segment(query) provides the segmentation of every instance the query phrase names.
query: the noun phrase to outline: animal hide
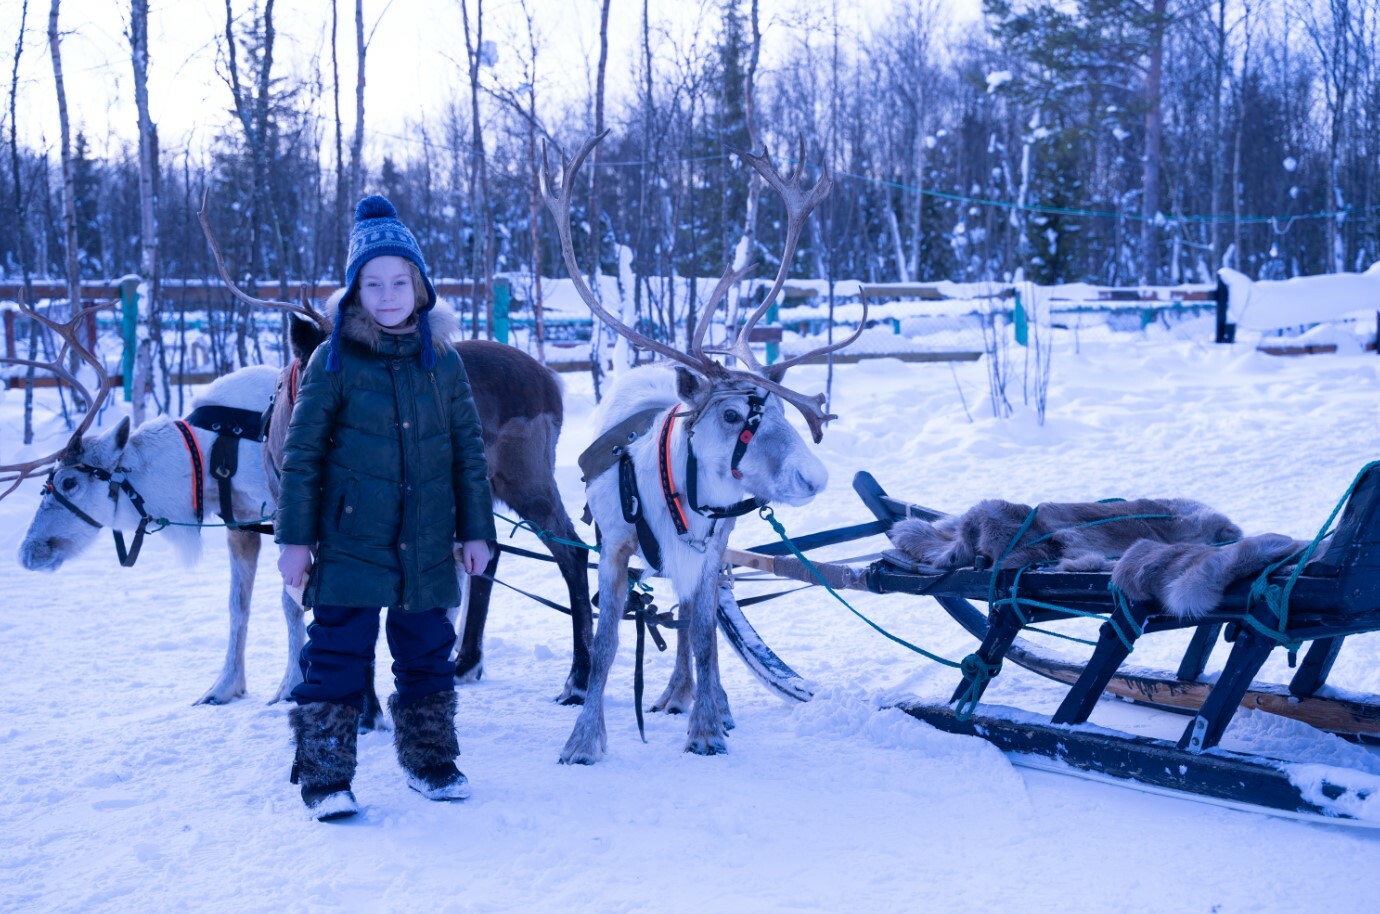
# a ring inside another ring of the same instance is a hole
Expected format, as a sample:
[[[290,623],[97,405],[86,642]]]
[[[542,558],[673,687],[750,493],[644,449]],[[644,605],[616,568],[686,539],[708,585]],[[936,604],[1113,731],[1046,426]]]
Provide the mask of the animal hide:
[[[1043,504],[1035,507],[992,499],[980,502],[963,514],[932,523],[917,519],[900,520],[888,534],[898,550],[922,565],[941,568],[974,567],[981,556],[983,567],[1021,568],[1039,563],[1058,571],[1113,571],[1113,582],[1134,599],[1155,599],[1176,616],[1195,617],[1214,607],[1231,580],[1262,570],[1300,546],[1287,536],[1269,535],[1242,539],[1242,530],[1223,515],[1198,502],[1184,499],[1138,499],[1114,502]]]
[[[1280,534],[1263,534],[1218,547],[1198,544],[1168,544],[1145,541],[1132,544],[1115,564],[1111,581],[1130,598],[1136,600],[1155,599],[1175,615],[1185,618],[1197,618],[1213,609],[1220,601],[1227,586],[1237,579],[1258,573],[1273,563],[1286,558],[1308,544]]]

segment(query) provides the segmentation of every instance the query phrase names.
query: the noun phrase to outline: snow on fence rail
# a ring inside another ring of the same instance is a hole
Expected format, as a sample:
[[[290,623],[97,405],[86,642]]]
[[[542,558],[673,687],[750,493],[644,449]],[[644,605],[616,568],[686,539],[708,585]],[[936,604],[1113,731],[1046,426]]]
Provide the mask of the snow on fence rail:
[[[1024,346],[1033,309],[1055,334],[1067,334],[1077,342],[1115,341],[1154,330],[1185,338],[1234,342],[1238,331],[1249,333],[1260,351],[1283,354],[1374,348],[1380,320],[1380,263],[1363,273],[1305,277],[1276,282],[1256,281],[1225,268],[1217,285],[1113,288],[1079,283],[1039,287],[1026,283],[873,283],[788,280],[780,302],[753,335],[765,363],[805,352],[831,335],[855,330],[867,302],[867,327],[854,345],[832,357],[840,363],[879,358],[925,361],[976,360],[988,351],[990,335],[999,330]],[[242,307],[218,280],[173,281],[162,282],[164,345],[179,354],[168,373],[175,384],[204,382],[233,366]],[[569,294],[569,280],[543,280],[545,354],[552,367],[567,370],[588,369],[593,325],[587,310]],[[109,305],[88,317],[86,339],[105,355],[113,382],[121,382],[132,332],[129,295],[140,287],[137,276],[122,281],[82,284],[84,305]],[[526,277],[515,274],[495,281],[494,337],[534,351],[534,316]],[[5,356],[22,358],[31,344],[42,353],[56,344],[42,335],[30,342],[30,323],[10,304],[24,295],[19,283],[0,283],[0,311],[4,320]],[[646,310],[671,315],[679,327],[694,289],[705,295],[715,281],[678,279],[662,288],[644,281]],[[251,348],[265,361],[281,360],[284,343],[277,314],[258,309]],[[486,301],[482,284],[439,279],[436,291],[460,313],[468,330],[476,295]],[[267,293],[292,302],[307,297],[319,307],[338,287],[335,283],[262,284]],[[30,285],[32,298],[58,318],[67,313],[65,283],[42,281]],[[605,301],[618,302],[629,294],[630,277],[602,276]],[[743,283],[746,300],[760,293],[761,280]],[[12,367],[4,372],[12,387],[24,371]],[[488,334],[488,315],[480,309],[480,334]]]

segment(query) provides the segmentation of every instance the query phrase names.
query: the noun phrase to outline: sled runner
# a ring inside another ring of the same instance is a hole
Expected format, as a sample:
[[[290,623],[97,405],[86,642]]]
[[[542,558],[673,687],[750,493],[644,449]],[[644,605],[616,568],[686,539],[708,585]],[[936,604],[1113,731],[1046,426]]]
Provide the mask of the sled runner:
[[[834,589],[931,596],[981,644],[965,664],[950,706],[906,705],[903,710],[944,730],[982,735],[1028,764],[1035,758],[1062,770],[1088,772],[1220,800],[1229,799],[1279,812],[1380,822],[1380,778],[1341,768],[1306,784],[1284,763],[1214,749],[1239,707],[1252,708],[1304,721],[1314,727],[1363,742],[1380,742],[1380,697],[1319,695],[1346,637],[1380,629],[1380,462],[1367,466],[1352,485],[1336,528],[1320,549],[1321,534],[1300,559],[1230,585],[1215,608],[1192,619],[1171,614],[1155,600],[1132,600],[1110,587],[1111,573],[977,567],[937,568],[922,566],[897,550],[886,550],[866,564],[809,562],[797,551],[872,535],[907,517],[938,522],[943,513],[889,497],[869,474],[859,472],[853,485],[877,521],[815,535],[747,550],[729,550],[730,561],[784,578],[828,585]],[[986,684],[1006,660],[1070,687],[1061,705],[1049,720],[972,714]],[[1104,692],[1193,716],[1179,740],[1108,737],[1104,729],[1082,726]],[[1090,615],[1103,621],[1090,659],[1082,665],[1052,657],[1018,637],[1026,626]],[[1172,672],[1122,666],[1140,637],[1179,628],[1194,631],[1179,670]],[[1276,646],[1304,653],[1289,686],[1254,683],[1253,679]],[[1223,634],[1233,647],[1222,671],[1209,682],[1202,677],[1211,647]],[[974,606],[974,600],[989,604],[985,614]]]

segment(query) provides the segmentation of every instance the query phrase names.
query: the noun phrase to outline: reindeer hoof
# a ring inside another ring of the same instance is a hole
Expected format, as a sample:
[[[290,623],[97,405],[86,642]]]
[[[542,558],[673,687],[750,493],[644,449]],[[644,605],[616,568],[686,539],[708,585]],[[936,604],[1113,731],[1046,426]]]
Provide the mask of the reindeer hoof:
[[[727,754],[728,750],[726,743],[722,738],[703,738],[687,740],[685,751],[704,756],[709,756],[721,754]]]
[[[577,748],[567,744],[560,756],[559,763],[565,765],[593,765],[602,759],[602,752],[592,748],[584,747]]]
[[[245,689],[243,687],[233,690],[227,690],[213,687],[193,704],[218,706],[225,705],[245,695]]]
[[[463,667],[457,662],[455,673],[455,682],[460,685],[476,683],[482,679],[483,671],[482,662],[469,667]]]
[[[585,702],[585,693],[581,691],[566,690],[556,699],[557,703],[564,706],[583,706]]]

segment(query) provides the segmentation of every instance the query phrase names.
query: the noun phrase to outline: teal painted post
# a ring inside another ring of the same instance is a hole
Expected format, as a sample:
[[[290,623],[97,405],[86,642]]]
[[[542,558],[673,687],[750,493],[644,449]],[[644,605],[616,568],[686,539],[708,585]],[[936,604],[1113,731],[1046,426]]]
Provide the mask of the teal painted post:
[[[504,278],[494,278],[494,340],[505,344],[509,343],[510,329],[509,313],[511,301],[511,290],[509,281]]]
[[[1014,294],[1013,318],[1016,343],[1022,346],[1028,346],[1028,323],[1027,314],[1022,302],[1018,289]]]
[[[134,365],[138,342],[137,333],[139,298],[138,287],[141,279],[131,276],[123,279],[120,284],[122,330],[123,346],[122,361],[123,393],[125,402],[132,402]]]
[[[766,342],[766,357],[768,365],[774,364],[780,357],[780,344],[776,342]],[[773,303],[766,313],[766,318],[768,325],[775,326],[779,323],[779,318],[778,305]]]

